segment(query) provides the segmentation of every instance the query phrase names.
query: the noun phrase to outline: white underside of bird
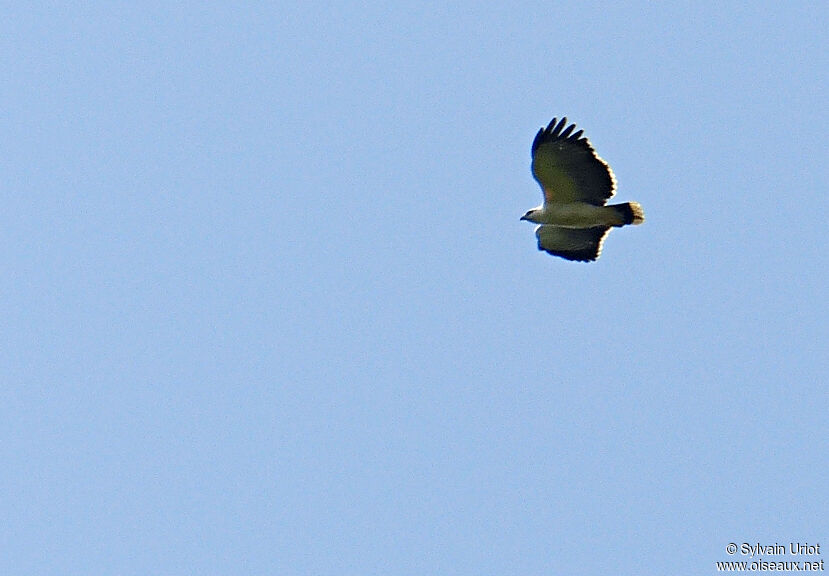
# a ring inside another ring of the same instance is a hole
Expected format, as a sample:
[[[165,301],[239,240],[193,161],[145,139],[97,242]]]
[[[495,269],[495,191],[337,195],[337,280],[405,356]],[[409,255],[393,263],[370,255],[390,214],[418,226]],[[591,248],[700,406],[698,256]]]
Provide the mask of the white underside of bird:
[[[629,223],[640,224],[644,221],[644,214],[640,204],[633,202],[615,205],[602,206],[581,202],[559,203],[545,204],[532,210],[521,219],[540,224],[545,224],[576,229],[598,227],[619,227]],[[632,222],[627,220],[626,216],[629,212],[633,213]]]

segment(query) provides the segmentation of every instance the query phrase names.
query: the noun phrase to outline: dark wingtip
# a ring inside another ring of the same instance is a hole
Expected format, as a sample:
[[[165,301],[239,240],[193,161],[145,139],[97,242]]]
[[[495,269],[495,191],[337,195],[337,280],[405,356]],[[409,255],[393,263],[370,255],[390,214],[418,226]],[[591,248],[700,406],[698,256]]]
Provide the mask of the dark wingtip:
[[[599,259],[600,253],[598,252],[594,252],[589,250],[579,251],[554,251],[546,250],[539,245],[538,249],[547,253],[553,256],[559,257],[572,262],[581,262],[585,263],[594,262]]]
[[[584,130],[580,129],[576,130],[577,127],[575,123],[571,124],[565,128],[568,122],[567,116],[560,118],[556,117],[545,127],[541,128],[536,135],[531,147],[531,153],[534,154],[540,146],[548,142],[566,142],[569,144],[576,144],[590,151],[594,151],[588,139],[584,135]]]
[[[552,132],[553,135],[558,135],[566,124],[568,119],[564,116],[556,126]]]
[[[543,126],[538,132],[535,137],[532,144],[531,149],[531,153],[534,154],[544,138],[545,130]]]
[[[535,136],[532,147],[533,153],[545,140],[566,140],[574,142],[579,142],[582,138],[583,130],[574,131],[576,127],[575,123],[568,125],[568,120],[566,116],[562,117],[554,117],[546,127],[542,127]]]

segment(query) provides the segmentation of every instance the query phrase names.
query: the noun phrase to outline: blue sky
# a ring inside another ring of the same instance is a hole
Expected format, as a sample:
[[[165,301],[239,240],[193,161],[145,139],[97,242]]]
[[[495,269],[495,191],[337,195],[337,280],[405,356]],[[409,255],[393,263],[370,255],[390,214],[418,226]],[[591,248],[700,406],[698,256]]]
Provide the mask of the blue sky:
[[[821,3],[450,3],[84,3],[5,3],[0,36],[3,208],[0,212],[2,327],[0,409],[0,567],[5,574],[144,574],[424,575],[714,573],[728,543],[827,543],[827,193],[827,7]],[[612,232],[597,263],[571,263],[536,251],[533,227],[518,218],[542,198],[529,170],[529,146],[538,127],[563,114],[579,125],[616,172],[619,201],[637,200],[646,209],[646,224]]]

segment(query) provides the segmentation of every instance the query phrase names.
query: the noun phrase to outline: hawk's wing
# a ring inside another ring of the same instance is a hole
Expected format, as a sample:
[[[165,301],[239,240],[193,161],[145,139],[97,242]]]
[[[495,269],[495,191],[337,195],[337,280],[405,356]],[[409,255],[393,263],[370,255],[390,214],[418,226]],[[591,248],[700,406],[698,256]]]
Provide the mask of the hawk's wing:
[[[584,261],[593,261],[597,259],[601,252],[603,241],[610,229],[609,227],[599,227],[578,229],[566,228],[550,225],[543,225],[536,228],[536,234],[538,241],[538,249],[569,260]]]
[[[575,123],[564,129],[567,122],[566,116],[559,123],[555,117],[547,127],[539,130],[532,144],[532,173],[543,189],[545,203],[568,202],[578,201],[601,206],[615,193],[615,178],[608,164],[596,154],[582,130],[572,133],[575,128]]]

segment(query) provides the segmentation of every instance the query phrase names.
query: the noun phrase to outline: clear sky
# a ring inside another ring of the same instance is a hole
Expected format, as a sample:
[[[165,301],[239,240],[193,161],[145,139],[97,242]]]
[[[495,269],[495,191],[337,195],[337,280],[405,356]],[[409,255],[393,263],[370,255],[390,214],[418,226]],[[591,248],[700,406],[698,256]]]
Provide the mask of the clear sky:
[[[0,185],[2,189],[0,279],[0,573],[24,575],[572,575],[713,574],[729,543],[820,543],[829,557],[827,293],[829,10],[824,2],[453,2],[277,2],[4,2],[0,24]],[[529,170],[531,140],[539,127],[562,114],[578,124],[617,174],[619,201],[640,201],[646,224],[612,231],[596,264],[571,263],[537,251],[532,226],[518,218],[542,199]]]

